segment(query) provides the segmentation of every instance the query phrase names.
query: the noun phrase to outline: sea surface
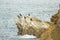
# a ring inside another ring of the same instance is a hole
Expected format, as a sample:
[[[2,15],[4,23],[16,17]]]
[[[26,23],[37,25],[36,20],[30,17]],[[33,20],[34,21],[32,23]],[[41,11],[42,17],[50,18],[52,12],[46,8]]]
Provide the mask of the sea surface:
[[[17,34],[18,30],[16,25],[17,15],[19,15],[21,12],[22,16],[27,16],[29,14],[32,16],[36,17],[43,21],[49,21],[50,23],[50,20],[51,16],[57,13],[58,12],[60,0],[0,0],[0,40],[36,40],[38,39],[34,36],[28,35],[30,36],[25,35],[27,36],[18,36]]]

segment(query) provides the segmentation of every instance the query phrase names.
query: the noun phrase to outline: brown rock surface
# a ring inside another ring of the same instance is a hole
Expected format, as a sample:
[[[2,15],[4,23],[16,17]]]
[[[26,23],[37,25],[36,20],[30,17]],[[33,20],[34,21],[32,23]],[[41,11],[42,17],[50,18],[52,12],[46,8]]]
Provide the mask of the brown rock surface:
[[[52,36],[54,40],[60,40],[60,6],[59,4],[59,9],[57,13],[56,14],[52,16],[51,21],[52,22],[57,26],[55,30],[53,31]]]
[[[53,37],[52,39],[51,34],[55,29],[56,28],[54,24],[49,22],[43,22],[37,18],[30,16],[21,16],[17,19],[16,23],[18,30],[18,34],[23,35],[27,34],[36,36],[36,37],[41,39],[39,40],[53,40]]]

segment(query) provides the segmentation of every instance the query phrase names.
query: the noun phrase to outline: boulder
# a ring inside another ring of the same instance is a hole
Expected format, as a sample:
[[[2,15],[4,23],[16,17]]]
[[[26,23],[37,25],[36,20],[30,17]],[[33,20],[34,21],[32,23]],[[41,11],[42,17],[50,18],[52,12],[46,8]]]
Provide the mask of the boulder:
[[[26,35],[26,34],[35,36],[41,40],[53,40],[52,36],[51,35],[51,34],[56,28],[54,24],[50,22],[44,22],[35,17],[31,16],[18,16],[18,18],[16,22],[16,23],[18,30],[18,35]]]

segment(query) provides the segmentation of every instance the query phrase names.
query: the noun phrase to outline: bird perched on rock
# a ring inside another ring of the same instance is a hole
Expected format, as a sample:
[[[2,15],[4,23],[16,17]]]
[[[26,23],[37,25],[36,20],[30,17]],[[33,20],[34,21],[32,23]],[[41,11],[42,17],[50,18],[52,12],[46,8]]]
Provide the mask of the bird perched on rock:
[[[30,14],[27,15],[30,16]]]
[[[19,19],[22,15],[21,12],[18,16]]]
[[[22,16],[21,12],[20,15],[21,16]]]

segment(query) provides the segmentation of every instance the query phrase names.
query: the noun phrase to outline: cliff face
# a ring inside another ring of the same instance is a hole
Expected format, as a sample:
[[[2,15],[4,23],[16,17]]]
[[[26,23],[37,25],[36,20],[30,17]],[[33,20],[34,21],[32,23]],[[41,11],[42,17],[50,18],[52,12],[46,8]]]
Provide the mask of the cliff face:
[[[36,37],[41,39],[39,40],[50,40],[54,38],[51,38],[51,34],[54,29],[55,31],[55,25],[53,23],[47,22],[43,22],[37,18],[30,16],[17,16],[19,17],[16,22],[17,27],[18,29],[18,33],[19,35],[23,35],[27,34],[36,36]]]
[[[60,8],[56,14],[52,16],[51,21],[52,22],[59,27],[60,27]]]
[[[52,16],[51,21],[52,22],[57,26],[55,30],[53,31],[52,36],[54,40],[60,40],[60,9],[59,9],[57,13],[56,14]],[[60,8],[60,4],[59,7]]]
[[[23,35],[27,34],[36,36],[36,37],[41,39],[39,40],[60,40],[60,8],[56,14],[52,16],[51,21],[53,23],[47,22],[43,22],[37,18],[30,16],[20,16],[22,15],[18,16],[17,22],[16,20],[16,24],[18,29],[18,35]],[[56,25],[56,26],[55,27],[55,25]]]

